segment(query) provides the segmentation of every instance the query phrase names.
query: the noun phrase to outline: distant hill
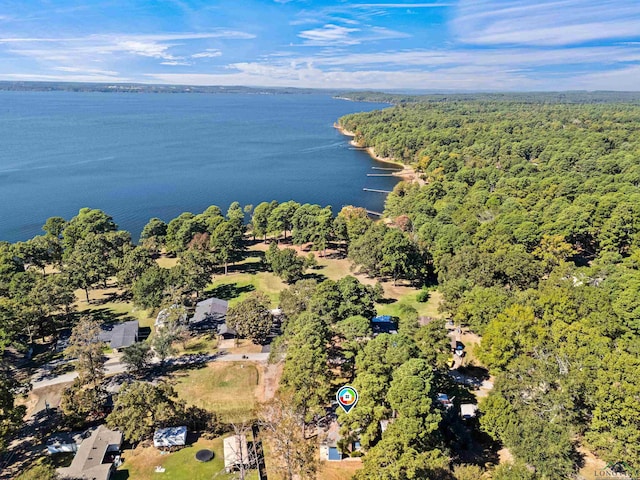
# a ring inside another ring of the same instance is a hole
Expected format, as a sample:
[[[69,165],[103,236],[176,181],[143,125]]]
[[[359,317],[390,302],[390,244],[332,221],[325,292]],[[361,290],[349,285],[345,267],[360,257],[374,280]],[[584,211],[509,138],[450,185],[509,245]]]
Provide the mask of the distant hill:
[[[0,81],[0,90],[7,91],[61,91],[84,92],[106,92],[129,93],[201,93],[216,94],[233,93],[256,94],[300,94],[323,93],[334,95],[337,90],[328,90],[295,88],[227,86],[160,85],[129,83],[87,83],[65,82],[42,82],[20,81]]]

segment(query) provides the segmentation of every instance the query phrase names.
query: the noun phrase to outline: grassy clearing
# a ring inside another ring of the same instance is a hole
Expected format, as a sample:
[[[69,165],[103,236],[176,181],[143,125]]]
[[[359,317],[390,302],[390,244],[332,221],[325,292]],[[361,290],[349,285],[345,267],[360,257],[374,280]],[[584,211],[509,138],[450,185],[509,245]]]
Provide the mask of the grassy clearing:
[[[182,342],[178,342],[174,345],[179,355],[186,354],[194,354],[215,352],[218,347],[218,340],[216,335],[212,333],[195,336],[191,338],[184,344]]]
[[[256,391],[259,385],[259,374],[256,366],[247,362],[237,363],[216,362],[208,364],[202,368],[177,372],[173,375],[174,386],[180,398],[189,403],[217,413],[225,421],[241,420],[251,418],[256,405]]]
[[[123,455],[124,462],[112,479],[117,480],[133,479],[138,480],[154,480],[160,478],[175,480],[209,480],[213,478],[224,480],[237,478],[237,475],[224,473],[223,436],[212,440],[200,439],[191,445],[180,450],[166,455],[161,455],[159,450],[153,447],[145,447],[139,446],[133,450],[126,450]],[[198,450],[207,448],[214,452],[214,457],[211,461],[203,463],[196,460],[195,455]],[[155,467],[159,465],[165,468],[165,472],[161,474],[155,473]],[[250,480],[258,479],[255,471],[246,476]]]
[[[356,472],[358,470],[362,468],[362,462],[358,459],[350,459],[339,462],[331,462],[327,461],[322,464],[320,471],[319,478],[326,480],[350,480]]]
[[[266,294],[271,300],[273,307],[277,305],[280,290],[286,289],[286,284],[283,282],[271,272],[258,272],[253,274],[245,273],[232,273],[226,276],[217,277],[205,290],[205,296],[212,296],[228,300],[231,307],[246,298],[249,293],[255,291],[260,291]]]
[[[415,308],[420,316],[426,316],[434,318],[441,318],[442,314],[438,312],[438,307],[442,299],[441,293],[437,291],[432,292],[428,301],[423,303],[417,301],[418,290],[412,289],[402,295],[398,295],[398,300],[392,303],[376,304],[376,310],[381,315],[386,315],[399,316],[401,305],[407,305]],[[409,290],[409,287],[396,287],[405,290]],[[394,297],[386,297],[389,298],[396,298]]]
[[[128,301],[111,301],[107,303],[83,305],[78,309],[79,313],[89,315],[101,322],[138,320],[141,328],[148,327],[153,328],[155,319],[152,315],[153,312],[149,310],[144,310],[134,306],[132,302]]]

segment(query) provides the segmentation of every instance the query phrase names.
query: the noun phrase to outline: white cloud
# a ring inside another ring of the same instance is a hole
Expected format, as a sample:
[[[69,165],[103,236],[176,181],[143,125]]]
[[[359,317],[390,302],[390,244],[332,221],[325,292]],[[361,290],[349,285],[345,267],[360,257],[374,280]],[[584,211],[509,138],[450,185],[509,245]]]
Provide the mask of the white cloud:
[[[192,65],[192,63],[185,61],[170,60],[168,61],[164,61],[160,63],[161,65],[174,66],[188,66]]]
[[[418,8],[433,8],[448,7],[454,5],[451,3],[361,3],[350,3],[349,6],[353,8],[382,8],[386,9],[391,8],[401,8],[405,9]]]
[[[127,83],[134,82],[137,81],[129,77],[104,75],[82,74],[83,73],[64,75],[43,74],[25,73],[0,73],[0,79],[5,80],[12,81],[16,80],[21,81],[48,81],[71,82],[120,83]]]
[[[160,60],[167,65],[188,65],[185,55],[176,55],[172,49],[177,46],[193,40],[214,39],[234,39],[241,40],[254,38],[254,35],[246,32],[224,29],[218,29],[206,33],[195,32],[156,34],[95,34],[82,37],[63,37],[59,38],[45,37],[0,37],[0,48],[3,44],[9,47],[8,52],[17,55],[30,58],[42,64],[53,63],[57,64],[66,63],[68,67],[79,67],[104,62],[112,63],[125,55],[153,58]],[[205,51],[209,57],[216,55],[216,50]]]
[[[214,58],[219,57],[223,54],[220,50],[216,49],[208,49],[204,51],[194,54],[191,55],[192,58]]]
[[[546,46],[572,45],[608,39],[617,39],[637,37],[640,33],[640,3],[636,0],[540,0],[533,2],[522,0],[509,0],[498,2],[487,0],[462,0],[456,11],[456,17],[452,23],[453,31],[462,42],[481,45],[518,44]]]
[[[408,34],[383,27],[366,25],[361,28],[353,28],[331,24],[327,24],[322,27],[303,31],[297,35],[306,41],[301,46],[325,46],[329,47],[358,45],[367,42],[392,39],[405,38],[409,37]]]
[[[337,45],[355,45],[361,42],[351,37],[352,33],[361,31],[359,28],[352,28],[331,24],[327,24],[322,27],[300,32],[298,36],[306,40],[306,44],[314,46]]]
[[[98,69],[86,68],[69,67],[65,67],[61,66],[62,67],[54,67],[53,70],[72,73],[77,73],[85,75],[94,75],[109,76],[111,77],[120,75],[115,71]]]

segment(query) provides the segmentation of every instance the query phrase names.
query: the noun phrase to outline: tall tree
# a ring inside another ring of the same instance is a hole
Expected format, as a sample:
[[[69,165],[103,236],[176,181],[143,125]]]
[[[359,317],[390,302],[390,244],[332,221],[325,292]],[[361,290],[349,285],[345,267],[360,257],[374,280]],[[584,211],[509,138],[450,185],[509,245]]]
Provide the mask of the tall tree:
[[[271,331],[273,324],[273,317],[270,311],[270,300],[265,294],[257,292],[250,295],[244,300],[229,309],[226,319],[228,325],[236,331],[240,337],[247,338],[257,344],[263,343],[267,338]]]
[[[304,415],[297,409],[293,400],[288,395],[278,394],[274,399],[260,406],[258,414],[261,426],[273,456],[273,468],[283,480],[306,479],[316,479],[319,468],[319,459],[317,453],[317,446],[313,440],[306,439],[303,433]]]
[[[228,272],[228,264],[239,259],[243,249],[243,233],[242,226],[233,221],[226,221],[217,226],[211,238],[211,245],[215,260],[224,266],[226,276]]]
[[[120,430],[127,441],[135,443],[150,437],[157,428],[173,426],[184,420],[185,407],[183,402],[177,399],[177,394],[171,386],[162,382],[155,385],[145,382],[134,382],[123,386],[116,400],[113,411],[107,418],[107,425],[111,428]]]

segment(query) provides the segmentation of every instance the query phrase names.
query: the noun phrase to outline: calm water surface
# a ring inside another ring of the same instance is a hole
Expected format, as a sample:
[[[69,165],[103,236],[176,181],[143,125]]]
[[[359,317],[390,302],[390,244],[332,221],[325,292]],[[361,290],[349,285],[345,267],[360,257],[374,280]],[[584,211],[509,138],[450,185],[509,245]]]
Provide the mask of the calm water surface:
[[[112,215],[120,227],[131,231],[135,239],[151,216],[167,221],[185,211],[198,213],[214,203],[224,210],[236,199],[243,205],[276,199],[332,205],[336,214],[343,205],[352,204],[379,211],[383,208],[384,194],[362,192],[363,187],[391,190],[396,182],[395,178],[365,176],[378,164],[365,153],[351,148],[347,139],[332,127],[334,120],[348,113],[387,107],[381,104],[347,102],[324,95],[280,95],[128,94],[53,92],[0,92],[0,240],[14,241],[26,239],[41,233],[41,226],[48,217],[57,215],[70,219],[81,207],[99,208]]]

